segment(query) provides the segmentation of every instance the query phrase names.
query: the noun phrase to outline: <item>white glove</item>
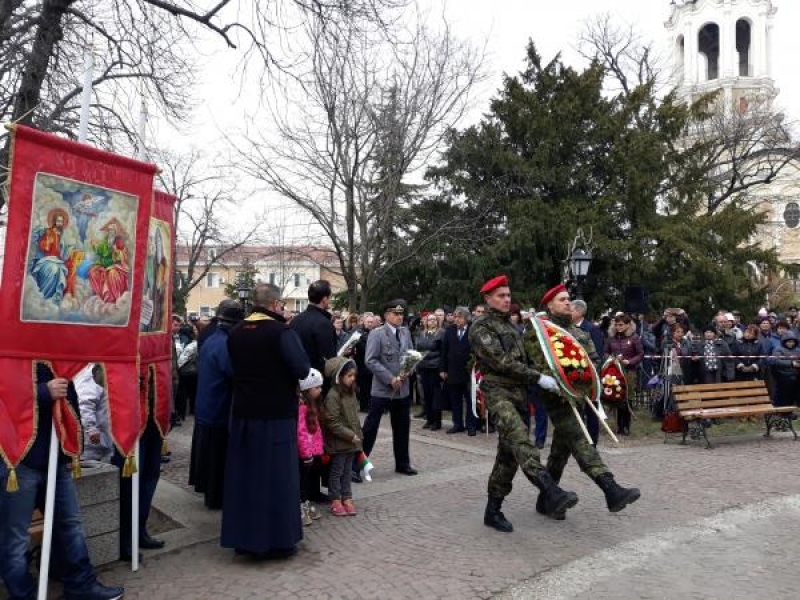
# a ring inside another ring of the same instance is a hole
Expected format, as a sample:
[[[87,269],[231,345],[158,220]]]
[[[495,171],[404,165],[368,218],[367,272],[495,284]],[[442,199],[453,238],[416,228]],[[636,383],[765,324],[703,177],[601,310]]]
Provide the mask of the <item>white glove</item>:
[[[537,383],[541,388],[547,391],[554,392],[558,392],[558,385],[556,380],[552,376],[542,374]]]

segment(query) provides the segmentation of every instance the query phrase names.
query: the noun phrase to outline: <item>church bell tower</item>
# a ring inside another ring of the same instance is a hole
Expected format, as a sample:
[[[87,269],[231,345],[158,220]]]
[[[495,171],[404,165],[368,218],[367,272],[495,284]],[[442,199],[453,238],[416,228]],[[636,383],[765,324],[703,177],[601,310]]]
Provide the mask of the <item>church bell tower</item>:
[[[777,94],[771,72],[771,41],[774,16],[777,10],[770,0],[671,0],[671,13],[665,25],[669,38],[669,46],[672,50],[672,77],[685,101],[694,100],[706,93],[721,90],[719,100],[725,107],[743,113],[754,103],[770,105]]]

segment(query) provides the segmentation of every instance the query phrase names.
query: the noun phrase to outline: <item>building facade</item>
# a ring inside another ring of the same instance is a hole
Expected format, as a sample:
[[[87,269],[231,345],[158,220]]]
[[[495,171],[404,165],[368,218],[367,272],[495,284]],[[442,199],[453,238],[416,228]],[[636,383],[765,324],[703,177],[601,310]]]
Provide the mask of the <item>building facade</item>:
[[[331,250],[305,247],[279,247],[254,245],[228,250],[221,247],[205,247],[194,268],[196,274],[206,271],[201,281],[190,291],[186,304],[187,316],[213,315],[216,307],[226,297],[226,286],[236,286],[243,273],[251,272],[256,283],[271,283],[281,288],[283,297],[287,301],[286,310],[299,312],[305,309],[308,303],[307,292],[311,282],[321,279],[329,280],[334,294],[346,289],[343,277],[335,270],[338,264],[335,253]],[[185,278],[189,265],[188,249],[179,247],[177,253],[178,257],[176,267]]]
[[[769,121],[778,92],[772,73],[772,34],[777,8],[771,0],[673,0],[669,18],[665,24],[673,59],[672,75],[681,96],[689,103],[705,94],[718,91],[716,108],[723,117],[741,123],[749,118],[754,125],[763,122],[767,128],[775,125]],[[785,163],[771,183],[751,187],[742,199],[755,210],[766,212],[767,220],[754,241],[766,248],[774,248],[784,264],[800,264],[800,164],[794,159],[787,162],[779,153],[766,153],[743,167],[756,175],[763,168]],[[786,147],[792,145],[787,132]]]

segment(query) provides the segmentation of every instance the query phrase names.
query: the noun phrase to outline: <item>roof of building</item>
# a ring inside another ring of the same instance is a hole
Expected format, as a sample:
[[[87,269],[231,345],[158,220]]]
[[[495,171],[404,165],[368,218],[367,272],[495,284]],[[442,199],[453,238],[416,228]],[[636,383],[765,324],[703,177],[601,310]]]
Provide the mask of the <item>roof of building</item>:
[[[218,257],[215,262],[222,265],[229,266],[240,265],[246,262],[252,263],[282,261],[306,261],[323,266],[333,266],[338,264],[337,256],[333,249],[314,246],[278,246],[256,245],[245,245],[233,248],[222,246],[208,246],[203,248],[199,263],[204,264],[208,262],[207,258],[210,251],[216,251]],[[186,264],[189,260],[190,248],[179,243],[176,250],[178,264]]]

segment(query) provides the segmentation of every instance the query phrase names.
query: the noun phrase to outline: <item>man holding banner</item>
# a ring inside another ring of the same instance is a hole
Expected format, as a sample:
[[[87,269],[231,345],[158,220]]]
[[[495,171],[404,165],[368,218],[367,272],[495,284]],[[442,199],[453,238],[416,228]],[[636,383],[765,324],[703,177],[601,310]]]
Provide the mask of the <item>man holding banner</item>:
[[[28,568],[29,529],[35,507],[44,512],[42,501],[47,476],[53,402],[55,398],[67,398],[73,409],[77,411],[77,396],[73,384],[64,378],[54,378],[52,372],[45,363],[37,363],[36,368],[38,421],[34,440],[29,452],[15,470],[16,485],[9,485],[11,471],[0,460],[0,573],[11,600],[36,598],[36,583]],[[84,531],[82,526],[75,487],[69,465],[72,459],[59,452],[56,481],[55,518],[53,531],[55,564],[59,567],[66,600],[109,600],[123,597],[124,590],[120,587],[107,587],[97,581],[90,562]]]
[[[546,292],[541,301],[547,312],[531,318],[532,326],[525,334],[525,349],[533,368],[543,372],[551,372],[558,383],[557,389],[544,389],[540,396],[554,427],[551,448],[547,463],[547,470],[554,482],[559,482],[570,455],[574,456],[580,467],[604,491],[609,511],[618,512],[641,497],[638,489],[620,487],[595,448],[586,438],[578,414],[572,407],[571,403],[583,405],[588,399],[593,400],[598,396],[600,381],[591,359],[596,353],[590,335],[572,322],[572,310],[569,294],[564,284],[559,284]],[[553,513],[547,510],[547,497],[540,494],[536,507],[538,512],[559,520],[564,519],[564,513]]]

